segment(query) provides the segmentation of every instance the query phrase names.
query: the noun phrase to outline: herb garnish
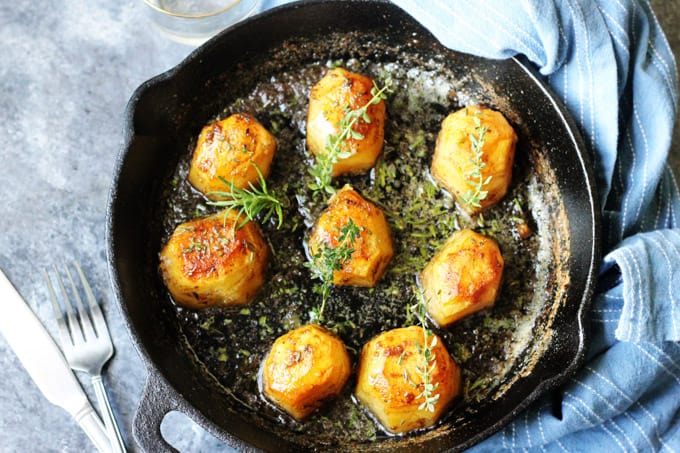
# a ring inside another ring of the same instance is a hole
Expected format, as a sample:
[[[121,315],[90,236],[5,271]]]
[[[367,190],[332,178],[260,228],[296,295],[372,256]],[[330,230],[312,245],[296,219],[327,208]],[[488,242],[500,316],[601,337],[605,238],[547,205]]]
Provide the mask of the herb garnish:
[[[371,124],[371,119],[368,113],[368,108],[372,105],[377,104],[387,98],[387,94],[391,92],[392,80],[389,76],[385,78],[383,87],[379,88],[375,81],[371,91],[372,98],[363,106],[353,110],[347,105],[344,116],[338,125],[339,133],[329,135],[325,147],[325,153],[317,155],[315,165],[308,171],[316,180],[308,185],[314,191],[323,190],[329,194],[333,194],[337,191],[332,185],[332,171],[334,166],[339,160],[348,158],[354,153],[351,149],[347,149],[346,139],[362,140],[366,137],[353,128],[360,121]]]
[[[221,177],[218,178],[225,184],[229,186],[229,192],[211,192],[208,194],[226,198],[225,200],[207,202],[209,205],[234,209],[238,209],[238,220],[242,215],[246,217],[236,228],[241,228],[249,221],[253,221],[260,213],[264,213],[262,221],[267,222],[272,216],[276,215],[278,219],[277,229],[281,227],[283,220],[282,202],[278,199],[269,191],[264,177],[256,163],[251,162],[258,174],[259,184],[259,188],[254,186],[252,182],[249,182],[250,189],[244,189],[235,187],[233,181],[228,181]]]
[[[312,278],[321,280],[321,294],[322,298],[321,305],[313,308],[310,314],[311,322],[320,322],[323,316],[323,312],[328,298],[333,280],[334,272],[341,269],[348,262],[355,250],[353,247],[356,240],[360,234],[360,229],[350,218],[346,225],[340,229],[340,234],[337,239],[337,245],[331,248],[326,242],[321,245],[312,257],[312,261],[304,264],[312,271]]]
[[[418,394],[417,398],[422,398],[423,402],[419,405],[418,410],[424,409],[430,412],[434,412],[436,404],[441,396],[436,392],[440,383],[432,384],[432,376],[437,366],[436,360],[433,351],[437,344],[437,337],[427,326],[426,311],[427,311],[425,302],[421,293],[416,288],[417,302],[410,307],[410,311],[418,318],[423,332],[423,346],[419,343],[416,344],[418,351],[422,357],[422,363],[415,368],[421,379],[422,391]]]
[[[461,202],[471,208],[481,208],[480,202],[488,196],[488,191],[484,190],[484,186],[488,184],[492,179],[491,175],[485,178],[482,173],[483,169],[487,166],[483,159],[483,148],[485,143],[488,127],[482,125],[479,116],[480,113],[475,113],[473,117],[476,135],[470,132],[469,136],[473,155],[470,161],[473,168],[464,174],[470,181],[471,188],[465,194],[461,196]]]

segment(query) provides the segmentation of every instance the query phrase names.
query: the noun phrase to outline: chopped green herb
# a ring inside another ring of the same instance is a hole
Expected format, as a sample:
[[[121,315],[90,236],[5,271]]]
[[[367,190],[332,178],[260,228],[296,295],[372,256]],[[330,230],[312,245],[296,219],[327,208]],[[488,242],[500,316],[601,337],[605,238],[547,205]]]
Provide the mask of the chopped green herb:
[[[352,149],[347,149],[347,139],[364,140],[364,136],[353,128],[359,122],[370,123],[371,119],[367,112],[369,107],[384,100],[391,91],[392,78],[388,77],[384,80],[384,85],[381,89],[374,83],[371,93],[372,97],[364,106],[353,110],[347,107],[345,114],[338,126],[339,133],[330,135],[325,146],[325,153],[316,156],[316,162],[309,172],[315,179],[309,186],[314,191],[324,191],[329,194],[333,194],[337,191],[332,185],[332,171],[335,164],[342,159],[350,157],[353,153]]]
[[[419,352],[422,356],[422,364],[415,368],[420,376],[422,389],[417,398],[421,398],[424,401],[418,406],[419,411],[424,409],[430,412],[434,412],[435,406],[441,396],[436,392],[440,383],[432,384],[432,376],[437,365],[436,358],[432,352],[437,343],[437,337],[427,326],[427,320],[426,316],[427,310],[425,300],[416,287],[415,292],[418,301],[410,307],[412,312],[419,320],[423,333],[423,344],[418,346]]]
[[[311,322],[320,322],[323,317],[323,313],[330,291],[333,280],[334,272],[341,269],[348,262],[355,250],[353,246],[360,233],[360,229],[350,218],[345,226],[341,228],[340,233],[337,239],[337,246],[331,247],[325,243],[321,245],[312,257],[312,261],[304,264],[312,271],[312,278],[321,280],[321,290],[322,300],[321,305],[314,308],[310,313]]]
[[[250,189],[243,189],[235,187],[232,181],[228,182],[222,177],[219,178],[223,183],[229,186],[229,192],[212,192],[208,194],[226,198],[225,200],[207,202],[209,205],[234,209],[238,209],[238,218],[245,215],[245,219],[238,225],[238,229],[242,227],[249,221],[253,221],[263,212],[263,217],[262,221],[266,222],[275,215],[278,219],[277,229],[281,227],[283,220],[283,215],[282,202],[269,191],[265,180],[259,168],[255,163],[251,161],[258,174],[259,182],[259,188],[249,182]]]
[[[483,159],[483,149],[486,139],[487,127],[481,125],[481,121],[477,113],[473,117],[476,135],[472,133],[469,134],[473,155],[470,161],[473,168],[464,174],[470,181],[471,189],[461,196],[461,202],[471,208],[481,208],[480,202],[488,196],[488,191],[484,190],[484,186],[488,185],[493,176],[484,177],[482,172],[486,165]]]

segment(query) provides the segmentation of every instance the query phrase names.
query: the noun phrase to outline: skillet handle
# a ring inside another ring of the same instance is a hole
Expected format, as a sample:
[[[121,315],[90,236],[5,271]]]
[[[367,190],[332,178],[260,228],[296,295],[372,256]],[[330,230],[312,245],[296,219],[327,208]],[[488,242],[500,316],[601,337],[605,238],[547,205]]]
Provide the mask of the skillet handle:
[[[180,453],[163,438],[160,427],[164,417],[170,412],[178,409],[179,405],[174,395],[174,391],[169,386],[164,379],[154,372],[149,372],[140,402],[133,420],[133,433],[136,441],[142,451],[150,453]]]

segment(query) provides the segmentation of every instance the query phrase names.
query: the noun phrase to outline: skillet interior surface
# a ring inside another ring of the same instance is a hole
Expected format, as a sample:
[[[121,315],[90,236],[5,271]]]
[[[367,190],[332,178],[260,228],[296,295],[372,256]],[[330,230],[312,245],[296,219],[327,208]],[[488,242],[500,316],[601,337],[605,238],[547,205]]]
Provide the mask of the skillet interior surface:
[[[349,449],[353,451],[392,449],[399,451],[457,449],[471,445],[499,428],[532,400],[570,375],[581,362],[585,348],[584,315],[589,299],[598,250],[598,217],[588,158],[568,118],[530,71],[515,60],[489,61],[446,50],[428,32],[392,4],[368,2],[321,2],[280,8],[237,26],[207,43],[174,70],[146,83],[133,95],[128,108],[128,134],[112,191],[109,218],[109,260],[113,283],[134,338],[152,373],[164,377],[172,394],[155,396],[172,398],[227,443],[273,451]],[[464,320],[447,330],[436,330],[463,369],[464,395],[435,428],[401,437],[387,436],[351,398],[352,381],[339,401],[304,423],[296,423],[260,398],[256,380],[259,364],[276,337],[305,322],[318,297],[304,267],[304,237],[323,204],[306,190],[307,165],[311,162],[303,141],[308,92],[326,67],[338,64],[378,79],[389,73],[395,81],[395,92],[387,99],[386,148],[376,171],[337,182],[348,182],[385,208],[398,251],[386,276],[375,290],[335,289],[327,312],[335,329],[349,347],[355,364],[360,347],[378,332],[409,323],[405,308],[413,302],[415,276],[451,231],[468,226],[497,239],[505,257],[506,273],[499,298],[493,310]],[[272,223],[261,226],[274,252],[267,283],[254,303],[237,309],[211,309],[198,312],[175,307],[158,274],[158,252],[176,224],[215,211],[185,180],[191,151],[202,125],[237,111],[249,111],[277,137],[278,149],[268,184],[287,201],[284,226],[278,231]],[[432,184],[427,172],[439,126],[446,114],[473,102],[501,110],[520,136],[510,192],[498,206],[484,213],[483,222],[460,215],[451,199]],[[526,240],[517,235],[518,217],[534,230]]]

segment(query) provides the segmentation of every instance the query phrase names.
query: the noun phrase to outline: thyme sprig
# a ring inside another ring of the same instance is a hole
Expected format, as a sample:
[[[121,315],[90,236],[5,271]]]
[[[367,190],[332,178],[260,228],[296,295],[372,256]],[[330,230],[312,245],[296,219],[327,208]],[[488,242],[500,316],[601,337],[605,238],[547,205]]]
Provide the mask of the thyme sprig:
[[[464,174],[470,181],[471,189],[461,196],[461,202],[471,208],[481,208],[481,201],[485,199],[488,195],[488,191],[484,190],[484,186],[488,185],[492,178],[491,175],[485,178],[482,172],[486,168],[486,164],[483,159],[483,148],[485,144],[488,127],[482,125],[478,114],[474,114],[473,119],[475,123],[475,133],[470,133],[469,136],[473,155],[470,161],[472,168]]]
[[[243,216],[244,218],[236,228],[241,228],[249,221],[254,221],[262,212],[263,216],[262,221],[266,222],[275,215],[278,218],[277,229],[281,227],[283,220],[283,214],[282,203],[268,188],[264,177],[261,171],[255,162],[251,161],[258,175],[259,188],[249,181],[249,189],[237,188],[232,181],[228,181],[222,177],[218,178],[230,188],[228,192],[217,191],[211,192],[207,195],[215,195],[226,199],[217,201],[210,201],[206,203],[210,205],[238,210],[237,220]]]
[[[355,152],[347,147],[347,139],[362,140],[366,137],[353,128],[360,121],[370,124],[372,120],[368,114],[369,107],[386,99],[388,94],[392,92],[392,79],[388,75],[384,80],[383,88],[379,88],[375,81],[371,91],[372,98],[363,106],[357,109],[351,109],[348,105],[345,109],[345,113],[338,125],[339,133],[329,135],[325,147],[325,153],[317,155],[315,163],[309,171],[315,180],[308,185],[314,191],[322,190],[329,194],[333,194],[337,191],[332,185],[332,171],[335,164],[342,159],[349,157]]]
[[[354,245],[356,240],[360,234],[360,229],[350,218],[346,225],[341,228],[337,240],[337,245],[331,247],[327,243],[323,243],[316,251],[312,257],[311,261],[304,264],[312,271],[312,278],[321,280],[321,292],[322,300],[320,306],[314,307],[310,313],[311,322],[320,322],[323,318],[323,312],[330,293],[331,286],[333,281],[334,272],[341,269],[348,262],[355,250]]]
[[[437,336],[428,328],[426,314],[427,310],[425,301],[421,293],[416,290],[417,297],[417,301],[414,305],[410,306],[410,310],[418,320],[421,326],[423,333],[423,344],[418,343],[416,346],[422,358],[421,364],[415,368],[421,379],[422,390],[416,397],[423,400],[418,409],[434,412],[436,404],[441,396],[437,391],[439,383],[433,383],[432,380],[434,372],[437,366],[436,358],[433,351],[437,344]]]

